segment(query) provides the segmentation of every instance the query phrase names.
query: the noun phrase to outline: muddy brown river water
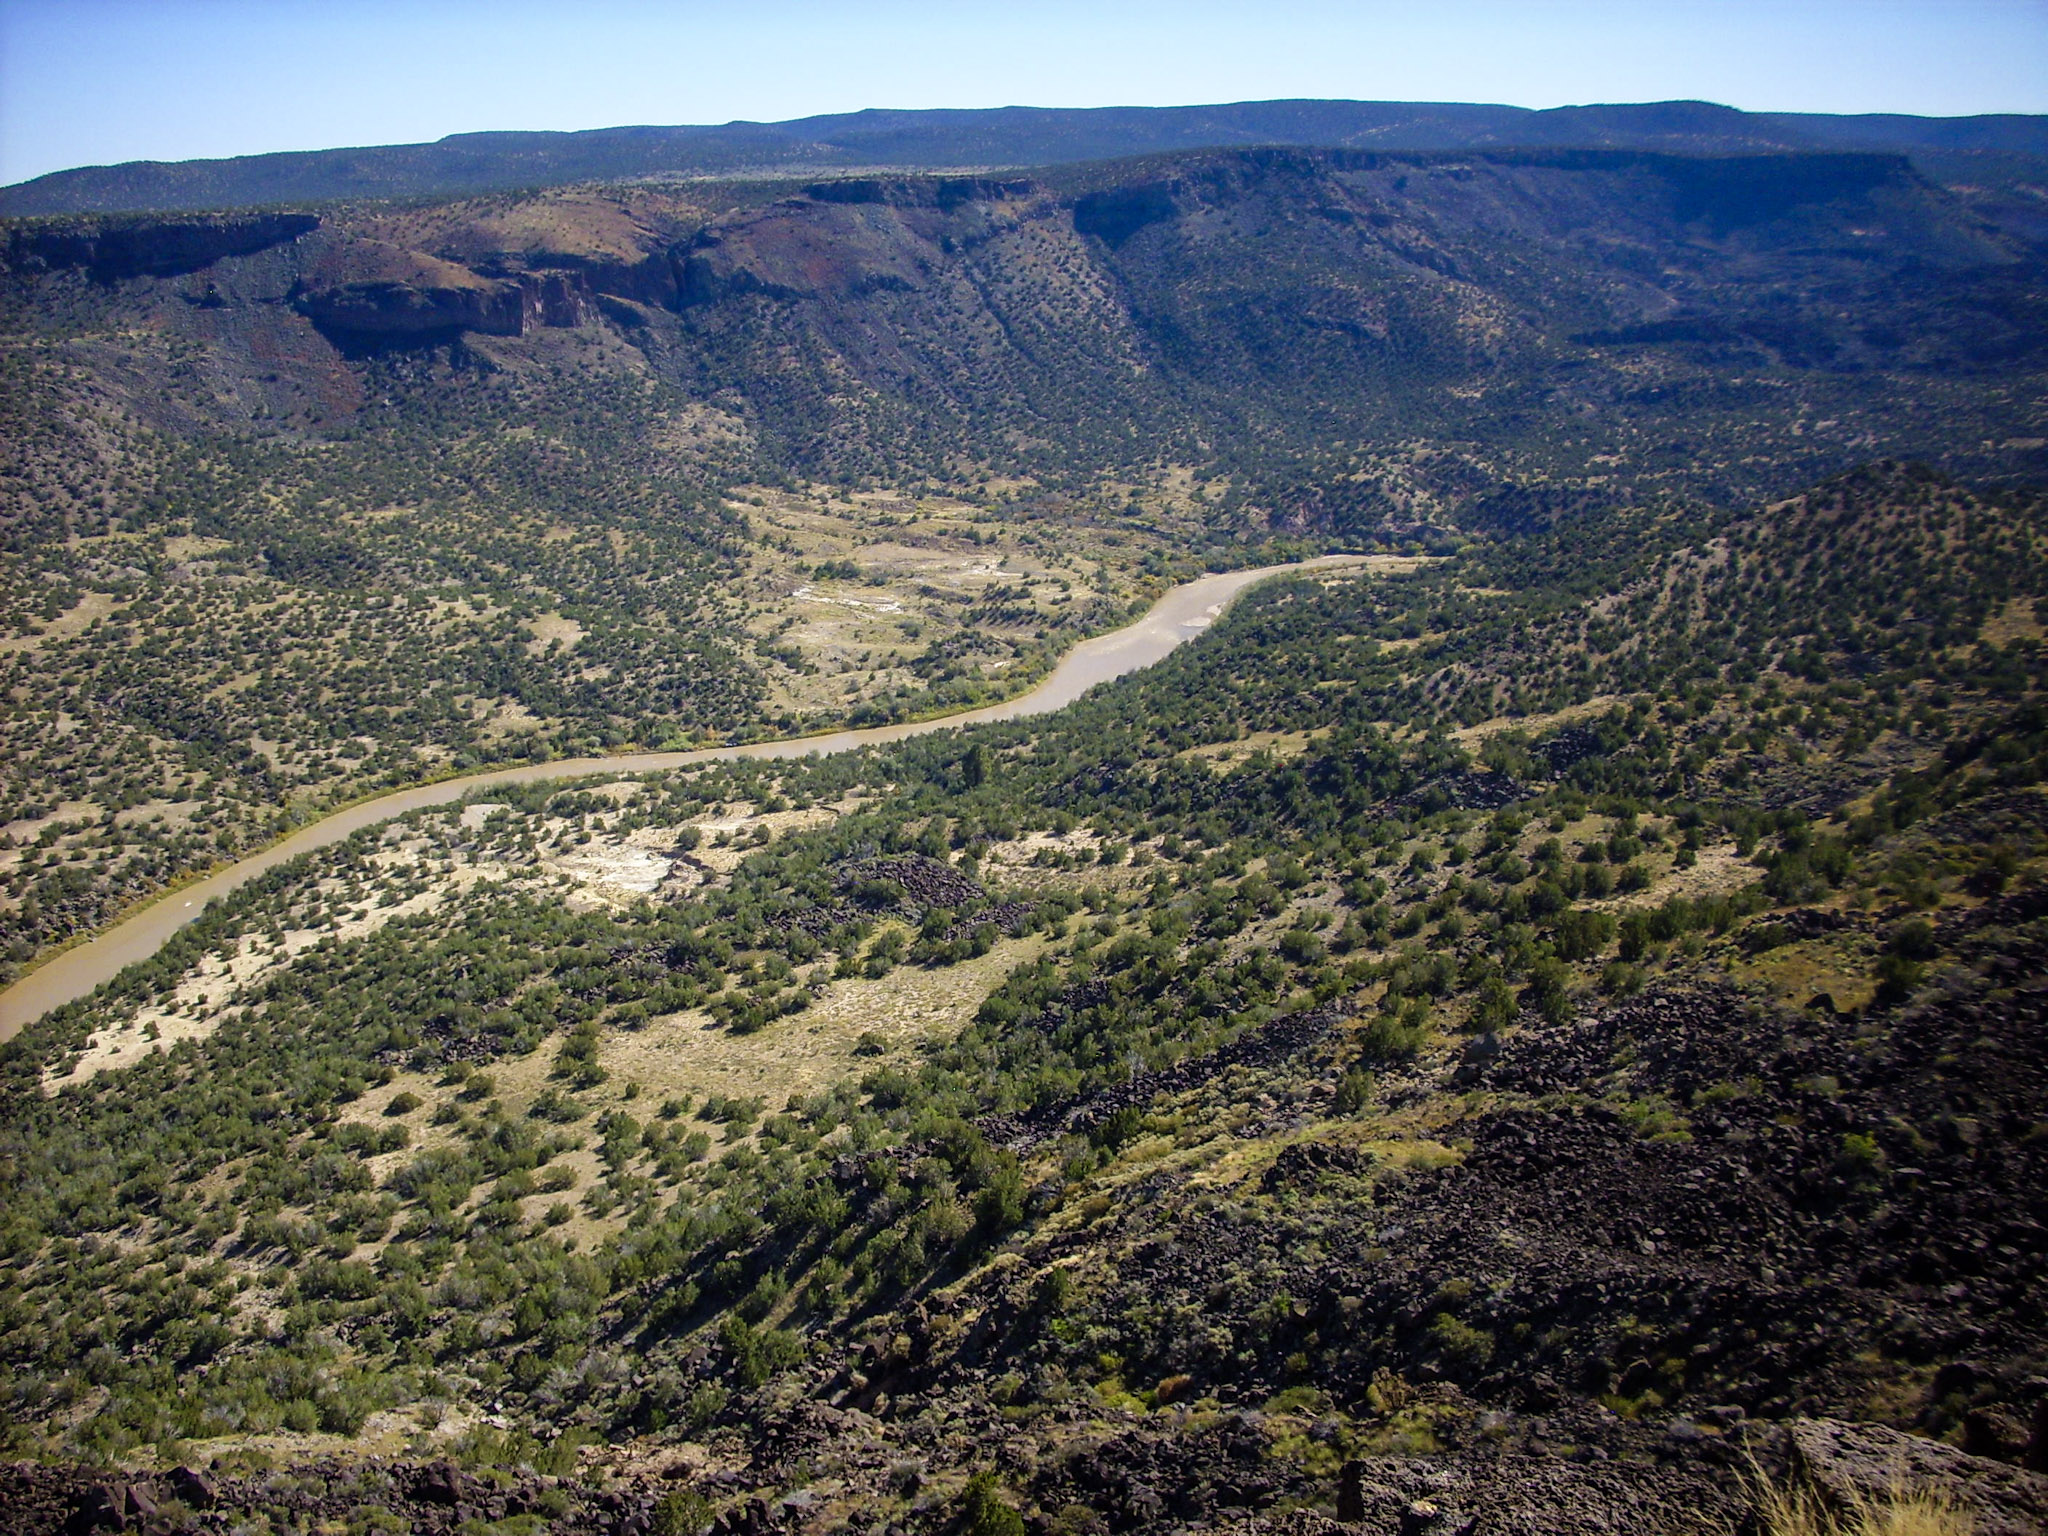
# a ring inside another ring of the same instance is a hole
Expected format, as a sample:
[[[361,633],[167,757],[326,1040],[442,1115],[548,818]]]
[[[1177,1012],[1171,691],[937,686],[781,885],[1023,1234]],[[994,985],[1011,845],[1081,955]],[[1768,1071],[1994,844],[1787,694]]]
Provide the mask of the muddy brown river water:
[[[491,770],[399,791],[352,805],[302,828],[267,848],[140,909],[94,938],[67,950],[0,993],[0,1041],[6,1041],[48,1010],[85,996],[127,966],[154,954],[176,930],[200,915],[209,903],[284,862],[411,811],[455,803],[473,791],[501,785],[596,776],[628,775],[722,760],[772,760],[849,751],[946,729],[1049,713],[1075,701],[1093,687],[1151,665],[1208,628],[1235,596],[1258,581],[1283,573],[1365,562],[1361,557],[1330,556],[1305,562],[1209,575],[1173,588],[1132,625],[1079,643],[1036,687],[1005,702],[928,720],[730,747],[559,760]]]

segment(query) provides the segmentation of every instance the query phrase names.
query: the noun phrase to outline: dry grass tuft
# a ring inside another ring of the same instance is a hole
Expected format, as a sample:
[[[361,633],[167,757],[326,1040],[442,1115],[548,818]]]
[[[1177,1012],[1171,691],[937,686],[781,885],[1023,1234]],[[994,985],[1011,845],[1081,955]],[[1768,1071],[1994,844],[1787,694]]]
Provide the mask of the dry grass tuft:
[[[1757,1514],[1764,1536],[1972,1536],[1974,1519],[1939,1490],[1896,1483],[1880,1496],[1852,1494],[1848,1509],[1837,1509],[1808,1487],[1796,1484],[1780,1485],[1760,1476],[1756,1481]]]

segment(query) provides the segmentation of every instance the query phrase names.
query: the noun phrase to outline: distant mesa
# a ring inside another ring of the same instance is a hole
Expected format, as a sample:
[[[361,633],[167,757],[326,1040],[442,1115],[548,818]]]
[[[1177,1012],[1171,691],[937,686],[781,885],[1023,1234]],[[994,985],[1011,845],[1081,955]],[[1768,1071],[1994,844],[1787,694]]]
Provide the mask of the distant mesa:
[[[211,161],[140,162],[59,171],[0,191],[0,215],[227,208],[347,199],[440,198],[577,183],[715,176],[788,176],[843,170],[864,179],[833,185],[833,199],[872,198],[887,184],[874,168],[987,171],[991,167],[1045,166],[1206,148],[1275,145],[1398,152],[1508,148],[1618,148],[1701,155],[1864,150],[1911,155],[1926,171],[1929,157],[1970,160],[1975,170],[1996,175],[2001,158],[2048,156],[2048,117],[2005,114],[1946,119],[1891,115],[1748,113],[1703,101],[1594,105],[1540,111],[1482,104],[1285,100],[1182,107],[1058,109],[1020,107],[962,111],[868,111],[773,123],[615,128],[566,133],[492,132],[455,135],[433,143],[259,155]]]

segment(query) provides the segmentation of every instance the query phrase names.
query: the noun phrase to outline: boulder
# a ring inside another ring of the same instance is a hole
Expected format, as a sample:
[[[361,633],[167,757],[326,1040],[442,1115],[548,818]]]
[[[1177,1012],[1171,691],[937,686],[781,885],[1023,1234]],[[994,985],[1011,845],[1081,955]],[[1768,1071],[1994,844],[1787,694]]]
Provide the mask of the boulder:
[[[2048,1477],[1883,1426],[1821,1418],[1796,1421],[1789,1430],[1794,1470],[1825,1502],[1845,1511],[1901,1492],[1928,1493],[1947,1499],[1971,1518],[1974,1536],[2036,1536],[2048,1527]]]
[[[116,1482],[93,1487],[82,1498],[64,1529],[79,1536],[96,1532],[122,1532],[137,1528],[154,1519],[159,1514],[159,1507],[148,1489],[139,1484]]]
[[[171,1473],[168,1480],[172,1495],[185,1504],[196,1509],[209,1509],[219,1500],[219,1490],[212,1478],[202,1471],[180,1466]]]
[[[422,1502],[451,1507],[458,1505],[464,1497],[466,1478],[451,1462],[443,1461],[432,1464],[423,1471],[414,1487],[414,1498]]]

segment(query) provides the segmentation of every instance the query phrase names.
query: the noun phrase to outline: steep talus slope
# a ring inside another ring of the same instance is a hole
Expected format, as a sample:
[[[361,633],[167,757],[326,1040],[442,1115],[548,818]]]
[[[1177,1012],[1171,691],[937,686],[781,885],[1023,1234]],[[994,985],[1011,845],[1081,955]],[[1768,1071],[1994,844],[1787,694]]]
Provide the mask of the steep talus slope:
[[[1816,376],[1831,397],[1854,371],[2032,367],[2035,263],[1894,162],[1875,158],[1702,164],[1637,156],[1491,156],[1456,162],[1250,152],[1048,175],[1034,194],[948,206],[919,189],[871,184],[864,202],[788,202],[709,227],[686,258],[685,328],[703,386],[751,395],[765,425],[809,468],[901,463],[897,424],[915,422],[916,470],[944,472],[938,449],[984,458],[991,440],[1085,442],[1081,457],[1134,454],[1103,434],[1136,431],[1151,451],[1196,457],[1207,443],[1262,480],[1342,480],[1348,452],[1418,433],[1467,438],[1563,471],[1556,433],[1529,428],[1565,398],[1592,435],[1569,455],[1578,473],[1608,454],[1723,464],[1743,457],[1723,436],[1771,422],[1773,461],[1801,449],[1780,435],[1789,402],[1743,370]],[[1887,383],[1901,416],[1919,385]],[[1679,434],[1708,436],[1682,456],[1663,446]],[[775,376],[766,357],[814,359]],[[1901,272],[1913,272],[1915,298],[1899,309]]]

